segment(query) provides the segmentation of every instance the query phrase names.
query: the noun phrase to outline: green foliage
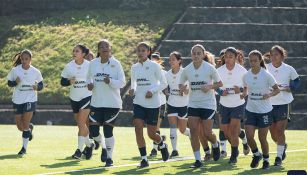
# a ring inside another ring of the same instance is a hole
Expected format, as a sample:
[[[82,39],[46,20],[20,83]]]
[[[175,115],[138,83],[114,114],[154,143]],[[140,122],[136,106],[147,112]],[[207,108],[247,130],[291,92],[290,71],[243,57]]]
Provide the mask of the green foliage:
[[[36,15],[32,16],[22,16],[0,17],[0,39],[0,76],[1,80],[0,87],[0,103],[8,103],[11,98],[11,90],[7,87],[5,78],[11,68],[12,63],[11,59],[14,54],[24,49],[30,49],[33,53],[33,57],[32,64],[42,72],[44,78],[44,82],[49,86],[39,94],[39,104],[58,104],[67,103],[68,88],[62,88],[59,83],[61,71],[64,67],[71,59],[72,48],[78,43],[82,43],[88,46],[95,54],[98,41],[103,38],[109,39],[112,43],[112,49],[115,57],[121,61],[128,81],[130,74],[130,68],[132,63],[136,60],[135,49],[137,42],[146,41],[155,46],[160,39],[166,28],[174,22],[180,11],[176,10],[167,10],[152,9],[150,10],[136,10],[132,11],[116,10],[90,10],[69,11],[61,13],[57,13],[45,14],[41,16]]]

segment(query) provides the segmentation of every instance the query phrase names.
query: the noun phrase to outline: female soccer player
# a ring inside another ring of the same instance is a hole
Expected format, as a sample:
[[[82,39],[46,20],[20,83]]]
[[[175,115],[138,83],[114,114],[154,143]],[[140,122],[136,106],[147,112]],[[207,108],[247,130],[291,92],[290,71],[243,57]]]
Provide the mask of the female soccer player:
[[[14,56],[14,62],[12,70],[9,73],[7,77],[8,82],[7,83],[9,87],[14,87],[13,95],[12,99],[15,116],[16,123],[17,127],[22,133],[22,147],[18,154],[20,156],[24,156],[26,153],[29,140],[32,138],[32,132],[33,128],[30,130],[30,122],[36,107],[37,99],[37,91],[41,91],[43,88],[43,79],[41,73],[38,69],[31,65],[32,58],[32,54],[30,50],[24,50]]]

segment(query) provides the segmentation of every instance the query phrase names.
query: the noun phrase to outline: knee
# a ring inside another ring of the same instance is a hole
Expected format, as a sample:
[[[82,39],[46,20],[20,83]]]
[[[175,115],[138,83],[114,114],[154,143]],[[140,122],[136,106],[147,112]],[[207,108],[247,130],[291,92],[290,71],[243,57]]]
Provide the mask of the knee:
[[[184,133],[186,129],[187,128],[179,128],[180,133],[183,134],[184,134]]]
[[[100,126],[99,125],[95,125],[91,124],[89,127],[89,131],[91,136],[94,137],[100,136],[99,135]]]
[[[148,132],[148,137],[152,140],[154,140],[156,136],[156,133],[154,132]]]
[[[105,138],[109,138],[113,136],[113,126],[108,125],[104,125],[103,128],[103,130]]]

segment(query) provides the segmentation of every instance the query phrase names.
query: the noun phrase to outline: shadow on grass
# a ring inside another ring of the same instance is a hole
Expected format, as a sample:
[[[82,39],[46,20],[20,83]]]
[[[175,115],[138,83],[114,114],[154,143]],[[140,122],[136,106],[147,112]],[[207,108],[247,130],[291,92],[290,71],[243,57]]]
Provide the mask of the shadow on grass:
[[[81,164],[79,162],[82,160],[77,160],[70,157],[66,157],[62,159],[56,159],[57,161],[61,161],[60,162],[52,164],[46,165],[40,165],[41,167],[50,168],[58,168],[72,166],[77,166]]]
[[[259,166],[258,169],[254,169],[246,170],[242,172],[238,173],[238,175],[253,174],[267,174],[276,173],[278,172],[280,174],[287,174],[285,173],[289,170],[285,170],[285,168],[283,167],[269,166],[271,167],[267,170],[265,170],[261,169],[261,166]]]
[[[7,155],[2,155],[0,156],[0,160],[11,159],[16,159],[23,158],[16,154],[9,154]]]

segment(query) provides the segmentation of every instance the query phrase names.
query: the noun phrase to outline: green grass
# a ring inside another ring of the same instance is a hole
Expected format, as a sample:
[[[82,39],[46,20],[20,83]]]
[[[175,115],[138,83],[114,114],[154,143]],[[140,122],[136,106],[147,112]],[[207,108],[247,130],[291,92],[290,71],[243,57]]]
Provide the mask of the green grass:
[[[239,156],[237,166],[229,166],[226,159],[213,162],[205,163],[204,168],[194,170],[187,167],[194,161],[190,160],[152,164],[149,168],[141,169],[137,169],[135,165],[132,166],[106,169],[101,167],[103,165],[100,161],[100,151],[95,151],[91,160],[73,160],[70,157],[76,148],[77,140],[77,127],[67,126],[36,126],[34,132],[35,136],[34,140],[29,143],[28,152],[25,157],[19,159],[16,155],[21,146],[21,133],[17,130],[15,126],[9,125],[0,125],[1,140],[0,149],[0,174],[34,174],[56,172],[64,172],[74,170],[84,170],[79,172],[68,172],[65,174],[100,174],[104,173],[109,174],[166,174],[223,174],[286,174],[288,170],[306,169],[307,165],[307,154],[306,150],[307,146],[307,139],[306,137],[307,131],[298,131],[292,130],[287,132],[288,151],[295,150],[305,149],[305,151],[299,152],[288,152],[287,157],[282,167],[272,167],[268,170],[255,169],[251,171],[249,164],[251,160],[251,156]],[[126,127],[118,127],[114,129],[115,140],[114,161],[115,166],[120,165],[133,164],[138,163],[140,159],[135,139],[134,129]],[[189,139],[178,133],[178,149],[181,157],[191,157],[193,156],[189,141]],[[276,146],[269,137],[270,152],[276,152]],[[150,151],[152,144],[146,136],[147,152]],[[272,165],[276,155],[270,153],[270,161]],[[169,135],[169,129],[162,129],[163,134]],[[150,161],[162,159],[159,153],[157,158],[149,159]],[[95,170],[85,170],[86,168],[100,168]],[[170,149],[171,147],[169,139],[167,139]],[[228,144],[228,153],[230,153],[229,146]],[[241,144],[239,150],[242,152]]]
[[[48,86],[44,91],[39,94],[39,104],[56,104],[68,102],[68,88],[62,88],[59,83],[61,71],[64,67],[71,59],[73,46],[79,43],[84,43],[96,54],[97,43],[100,39],[105,38],[109,39],[113,45],[113,53],[122,63],[127,79],[130,77],[130,70],[131,64],[136,60],[135,49],[138,42],[145,41],[149,42],[152,46],[156,45],[165,31],[175,20],[177,16],[181,13],[181,9],[166,9],[152,8],[154,9],[134,10],[86,10],[70,11],[42,14],[27,14],[19,16],[0,17],[0,93],[5,95],[0,96],[1,103],[7,103],[11,101],[12,90],[6,86],[6,77],[11,68],[12,64],[11,58],[16,53],[24,49],[29,49],[33,51],[33,57],[32,64],[40,69]]]

